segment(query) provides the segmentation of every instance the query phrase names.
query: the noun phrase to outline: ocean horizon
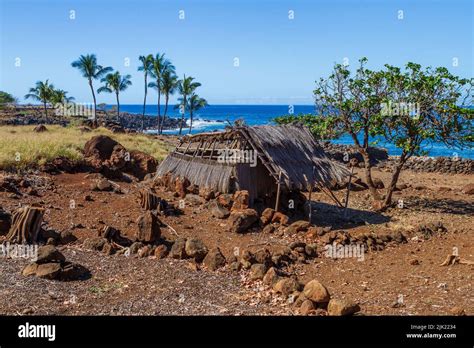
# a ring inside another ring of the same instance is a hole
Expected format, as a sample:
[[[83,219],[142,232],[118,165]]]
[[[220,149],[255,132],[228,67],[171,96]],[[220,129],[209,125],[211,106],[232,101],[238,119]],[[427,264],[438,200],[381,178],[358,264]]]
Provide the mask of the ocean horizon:
[[[192,134],[224,130],[227,125],[239,119],[243,119],[247,125],[252,126],[274,124],[273,119],[276,117],[293,113],[293,115],[315,113],[315,105],[210,105],[199,110],[194,115]],[[441,143],[425,143],[424,150],[428,151],[428,156],[437,157],[458,157],[474,159],[474,149],[470,148],[461,150],[450,148]],[[385,142],[379,138],[372,138],[371,141],[377,141],[376,146],[383,147],[388,150],[389,155],[400,155],[401,151],[393,144]],[[135,104],[124,104],[120,106],[120,111],[138,115],[142,114],[143,109],[143,105]],[[337,139],[331,141],[337,144],[349,145],[353,144],[352,137],[345,135]],[[178,109],[173,105],[168,105],[167,117],[177,118],[181,116]],[[152,116],[157,116],[157,105],[147,104],[145,114]],[[163,134],[178,134],[178,129],[165,130]],[[164,105],[160,105],[161,116],[164,112]],[[107,110],[109,110],[115,105],[107,105]],[[188,129],[183,129],[183,134],[188,134]],[[189,115],[187,112],[186,119],[189,125]],[[153,129],[148,132],[153,133]]]

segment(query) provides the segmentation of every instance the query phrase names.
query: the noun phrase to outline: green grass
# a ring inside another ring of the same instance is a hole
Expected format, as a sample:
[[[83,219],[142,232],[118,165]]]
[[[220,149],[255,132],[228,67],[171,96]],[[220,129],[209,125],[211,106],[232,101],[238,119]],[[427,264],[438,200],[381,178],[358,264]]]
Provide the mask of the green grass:
[[[82,152],[84,145],[91,137],[101,134],[109,136],[117,141],[121,144],[128,150],[140,150],[153,156],[158,160],[162,160],[167,154],[169,149],[162,141],[155,139],[151,136],[136,134],[116,134],[104,128],[100,128],[87,132],[82,133],[79,129],[73,126],[64,128],[60,126],[47,125],[48,132],[37,133],[33,131],[34,126],[0,126],[0,170],[9,170],[33,168],[48,162],[57,157],[62,156],[66,157],[74,161],[81,161],[83,157]]]

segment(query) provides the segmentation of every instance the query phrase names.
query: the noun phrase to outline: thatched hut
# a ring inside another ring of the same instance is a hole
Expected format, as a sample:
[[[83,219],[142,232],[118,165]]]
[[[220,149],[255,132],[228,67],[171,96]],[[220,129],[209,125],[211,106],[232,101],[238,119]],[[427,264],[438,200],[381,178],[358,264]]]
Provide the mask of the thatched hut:
[[[171,172],[172,178],[185,177],[193,184],[201,187],[205,187],[223,193],[229,193],[239,190],[248,190],[251,203],[256,198],[275,194],[281,185],[281,190],[296,191],[306,190],[309,185],[327,187],[330,182],[342,182],[349,174],[348,170],[339,164],[332,161],[327,157],[307,128],[294,125],[277,126],[236,127],[228,131],[205,133],[182,137],[175,150],[158,166],[157,175],[161,176]]]

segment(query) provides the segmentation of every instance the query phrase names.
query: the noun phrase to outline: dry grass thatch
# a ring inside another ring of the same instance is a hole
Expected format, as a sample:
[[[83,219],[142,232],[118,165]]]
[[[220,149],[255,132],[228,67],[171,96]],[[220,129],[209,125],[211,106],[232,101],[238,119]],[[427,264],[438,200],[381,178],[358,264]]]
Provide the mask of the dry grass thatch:
[[[288,188],[302,190],[307,187],[307,182],[305,176],[310,182],[322,184],[327,184],[332,181],[340,182],[349,175],[348,170],[344,167],[335,162],[331,161],[326,155],[307,128],[293,125],[285,125],[281,126],[268,126],[246,127],[243,131],[247,132],[255,144],[270,160],[269,162],[276,172],[282,171],[282,177],[285,183]]]
[[[285,125],[281,126],[263,126],[235,128],[231,131],[200,134],[186,137],[182,139],[176,150],[163,161],[158,168],[157,175],[161,176],[168,172],[172,173],[173,177],[179,176],[188,178],[192,184],[202,187],[209,187],[221,192],[229,192],[232,176],[236,176],[235,164],[219,163],[215,159],[216,155],[211,153],[209,149],[211,143],[218,143],[216,149],[227,146],[234,139],[234,148],[251,149],[258,153],[259,162],[264,164],[269,173],[268,180],[275,181],[281,171],[283,184],[290,190],[305,190],[309,184],[319,184],[326,185],[332,181],[342,181],[349,175],[349,171],[344,167],[330,160],[306,128],[294,125]],[[252,170],[246,171],[238,170],[239,175],[252,175]],[[198,146],[186,146],[186,143],[193,144]],[[242,178],[236,177],[237,182]],[[202,144],[207,141],[207,145]]]

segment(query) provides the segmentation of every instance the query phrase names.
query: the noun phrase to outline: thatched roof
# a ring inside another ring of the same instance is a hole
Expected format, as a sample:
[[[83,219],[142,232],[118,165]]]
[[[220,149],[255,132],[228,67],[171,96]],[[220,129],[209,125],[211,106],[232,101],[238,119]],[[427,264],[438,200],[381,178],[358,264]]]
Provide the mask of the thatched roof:
[[[326,185],[332,181],[342,182],[349,173],[347,169],[339,164],[330,160],[316,141],[307,128],[295,125],[284,125],[280,126],[235,127],[231,131],[206,133],[183,137],[174,152],[167,157],[158,167],[157,175],[163,175],[170,171],[174,177],[183,176],[188,178],[192,184],[214,188],[221,192],[227,192],[235,164],[218,163],[216,154],[218,149],[226,148],[241,149],[250,149],[256,151],[260,162],[264,165],[275,182],[281,173],[282,183],[290,190],[306,190],[308,182]]]
[[[246,127],[244,131],[248,132],[254,143],[270,160],[270,164],[277,174],[281,169],[283,179],[287,187],[291,189],[298,189],[302,190],[307,188],[307,181],[323,184],[327,184],[334,180],[340,183],[349,174],[348,170],[339,164],[330,160],[326,155],[307,128],[301,126],[291,125],[283,125],[281,126],[266,126]]]

